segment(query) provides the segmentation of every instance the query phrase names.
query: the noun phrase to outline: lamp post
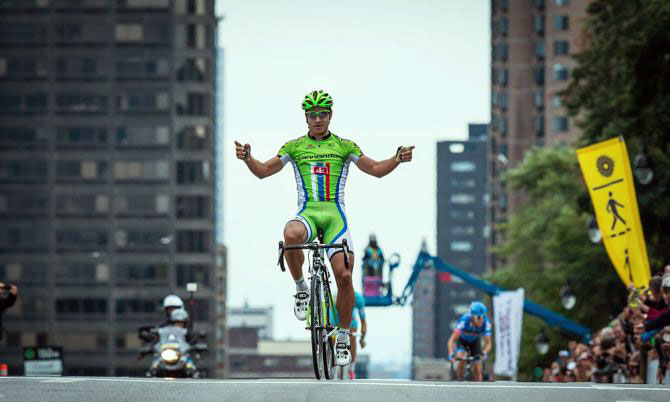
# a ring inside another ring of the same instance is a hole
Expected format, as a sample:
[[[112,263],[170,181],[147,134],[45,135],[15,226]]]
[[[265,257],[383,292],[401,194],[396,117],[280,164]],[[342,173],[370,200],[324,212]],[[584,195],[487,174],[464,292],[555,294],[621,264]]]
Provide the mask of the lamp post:
[[[561,287],[560,292],[561,303],[565,309],[570,310],[575,306],[576,302],[576,297],[568,279],[565,284]]]
[[[548,353],[549,349],[549,339],[548,337],[544,331],[544,329],[541,329],[539,334],[535,337],[535,345],[537,350],[541,355],[545,355]]]
[[[587,231],[589,239],[594,243],[599,243],[602,239],[602,234],[600,231],[596,220],[595,217],[591,216],[588,223],[587,227]]]
[[[634,172],[639,182],[643,185],[647,185],[653,180],[654,174],[650,158],[648,156],[645,151],[644,146],[642,146],[638,154],[636,155],[634,163]]]

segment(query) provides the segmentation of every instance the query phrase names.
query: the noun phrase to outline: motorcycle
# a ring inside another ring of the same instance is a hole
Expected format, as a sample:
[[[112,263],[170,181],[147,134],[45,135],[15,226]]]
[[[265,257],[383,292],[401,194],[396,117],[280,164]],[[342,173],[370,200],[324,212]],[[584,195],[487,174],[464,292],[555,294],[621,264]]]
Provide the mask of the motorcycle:
[[[153,359],[150,367],[146,373],[147,377],[186,378],[202,378],[194,362],[194,357],[198,359],[200,353],[207,351],[207,345],[202,342],[188,342],[189,334],[187,328],[171,325],[160,327],[140,327],[138,336],[147,343],[139,352],[138,360],[147,355],[153,354]],[[197,337],[201,339],[205,337],[202,333]]]

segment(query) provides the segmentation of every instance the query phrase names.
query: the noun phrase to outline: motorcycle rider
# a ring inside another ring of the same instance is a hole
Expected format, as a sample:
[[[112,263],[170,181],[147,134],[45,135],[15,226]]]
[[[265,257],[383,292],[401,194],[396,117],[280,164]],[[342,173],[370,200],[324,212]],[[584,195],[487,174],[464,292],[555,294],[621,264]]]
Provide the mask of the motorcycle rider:
[[[166,321],[160,327],[170,325],[171,318],[171,314],[174,310],[179,309],[184,309],[184,303],[180,297],[176,295],[172,294],[165,297],[163,301],[163,308],[165,315]]]

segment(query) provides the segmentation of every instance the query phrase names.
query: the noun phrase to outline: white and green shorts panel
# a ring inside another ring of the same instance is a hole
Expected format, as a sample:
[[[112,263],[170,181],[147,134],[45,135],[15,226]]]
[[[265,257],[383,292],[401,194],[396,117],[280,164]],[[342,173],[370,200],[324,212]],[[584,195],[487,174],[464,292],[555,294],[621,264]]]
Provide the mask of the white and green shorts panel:
[[[346,239],[350,253],[353,253],[353,245],[344,206],[337,202],[307,201],[292,220],[301,221],[307,229],[308,235],[307,243],[315,240],[319,229],[323,230],[323,239],[325,244],[341,243],[342,239]],[[341,249],[326,249],[329,260],[335,254],[342,251]]]

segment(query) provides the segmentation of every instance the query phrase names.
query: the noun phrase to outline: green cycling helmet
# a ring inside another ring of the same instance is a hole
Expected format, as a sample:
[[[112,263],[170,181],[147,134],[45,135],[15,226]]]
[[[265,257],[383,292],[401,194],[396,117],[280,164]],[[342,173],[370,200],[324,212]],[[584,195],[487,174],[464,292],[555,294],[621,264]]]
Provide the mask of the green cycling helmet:
[[[307,112],[315,107],[321,107],[331,109],[333,105],[333,100],[329,94],[322,90],[317,91],[313,91],[306,95],[302,103],[302,109]]]

